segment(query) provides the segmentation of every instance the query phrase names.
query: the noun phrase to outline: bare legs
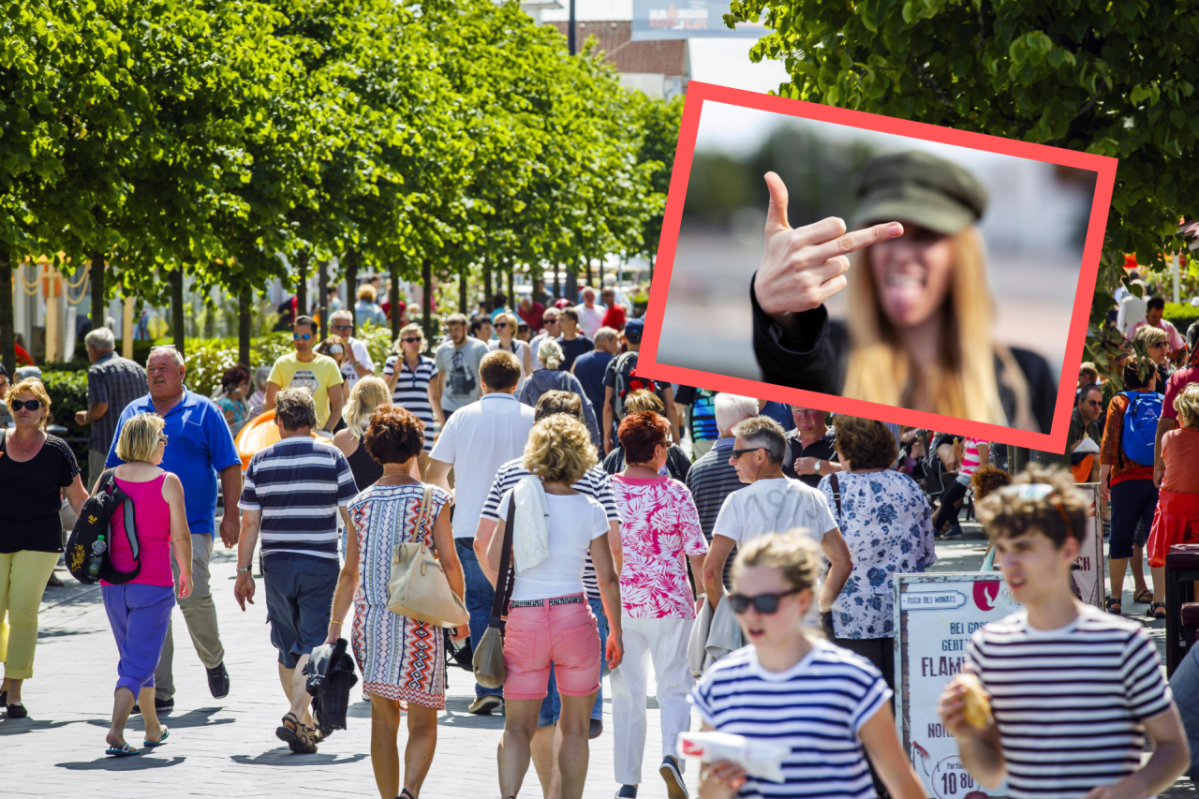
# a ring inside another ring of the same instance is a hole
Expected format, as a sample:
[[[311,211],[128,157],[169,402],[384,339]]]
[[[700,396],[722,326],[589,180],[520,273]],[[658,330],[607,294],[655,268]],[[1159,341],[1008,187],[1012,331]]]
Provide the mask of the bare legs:
[[[14,679],[5,677],[3,683],[0,689],[7,692],[7,704],[21,704],[21,688],[23,681],[22,679]]]
[[[561,799],[561,772],[556,766],[555,753],[561,749],[561,736],[558,724],[538,727],[531,744],[532,760],[542,786],[544,799]]]
[[[1144,572],[1144,546],[1134,546],[1131,562],[1131,569],[1134,581],[1134,597],[1148,589]]]
[[[280,680],[285,694],[291,706],[290,711],[306,726],[310,727],[314,725],[310,712],[311,696],[308,692],[306,686],[307,676],[302,672],[309,658],[308,654],[300,656],[294,669],[288,669],[280,663],[278,668]]]
[[[114,705],[111,727],[106,739],[109,746],[120,747],[125,744],[125,726],[136,700],[128,687],[119,687],[114,694]],[[161,738],[162,728],[157,717],[154,703],[155,697],[155,688],[151,686],[142,688],[136,701],[139,703],[145,724],[145,740],[155,742]]]
[[[590,715],[595,699],[595,693],[583,697],[561,696],[562,708],[556,736],[561,736],[557,759],[561,778],[561,799],[581,799],[587,771],[589,754],[588,739]],[[517,796],[527,772],[540,711],[541,700],[509,700],[505,700],[505,730],[498,749],[499,777],[502,797]],[[538,745],[544,747],[544,737]]]
[[[394,799],[400,791],[400,766],[397,742],[401,714],[398,701],[372,695],[371,702],[372,733],[371,738],[371,758],[377,786],[382,799]],[[403,786],[413,797],[418,797],[434,756],[437,737],[437,710],[408,702],[408,741],[405,749]]]

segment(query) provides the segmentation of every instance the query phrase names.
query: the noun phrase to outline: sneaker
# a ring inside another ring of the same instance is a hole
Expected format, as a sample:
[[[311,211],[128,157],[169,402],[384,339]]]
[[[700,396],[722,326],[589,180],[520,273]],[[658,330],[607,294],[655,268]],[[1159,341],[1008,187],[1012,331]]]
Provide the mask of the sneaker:
[[[677,759],[672,756],[668,755],[663,758],[659,771],[666,783],[669,799],[689,799],[689,793],[685,785]]]
[[[173,698],[163,699],[155,698],[155,708],[158,713],[168,712],[173,710],[175,704]],[[136,714],[140,714],[140,707],[136,702],[131,713]]]
[[[602,719],[593,719],[589,720],[589,740],[595,739],[601,736],[603,731]]]
[[[953,522],[948,531],[943,537],[947,540],[953,540],[962,538],[963,532],[959,524]]]
[[[486,695],[476,699],[468,708],[468,712],[477,715],[491,715],[493,711],[498,710],[502,705],[502,698],[495,695]]]
[[[615,795],[615,799],[636,799],[637,793],[637,787],[632,785],[622,785]]]
[[[206,669],[208,677],[208,681],[211,693],[214,698],[219,699],[225,698],[228,694],[230,690],[230,679],[227,671],[222,661],[217,667]]]

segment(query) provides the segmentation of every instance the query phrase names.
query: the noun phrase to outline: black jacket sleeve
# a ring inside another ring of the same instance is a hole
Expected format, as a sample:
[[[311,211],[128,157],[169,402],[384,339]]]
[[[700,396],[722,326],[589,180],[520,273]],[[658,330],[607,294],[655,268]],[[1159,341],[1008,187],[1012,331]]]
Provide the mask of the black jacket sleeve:
[[[751,277],[750,292],[753,320],[753,347],[764,382],[827,394],[839,395],[843,384],[845,356],[847,352],[844,328],[830,323],[825,306],[797,314],[797,326],[785,329],[776,323],[761,309],[753,290],[753,280]]]
[[[1010,351],[1022,371],[1029,388],[1031,412],[1042,433],[1048,434],[1051,429],[1057,396],[1057,385],[1049,364],[1041,355],[1028,350],[1012,347]]]

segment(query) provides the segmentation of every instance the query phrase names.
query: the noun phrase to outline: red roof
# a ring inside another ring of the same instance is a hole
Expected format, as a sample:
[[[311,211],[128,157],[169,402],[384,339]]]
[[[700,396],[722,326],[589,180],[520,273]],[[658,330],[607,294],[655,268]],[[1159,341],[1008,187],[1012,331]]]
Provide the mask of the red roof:
[[[605,60],[614,64],[619,72],[660,74],[670,77],[686,77],[686,40],[641,41],[631,42],[631,21],[627,20],[576,22],[576,45],[581,49],[589,37],[596,37],[601,50],[606,51]],[[568,28],[568,21],[551,22],[565,38]]]

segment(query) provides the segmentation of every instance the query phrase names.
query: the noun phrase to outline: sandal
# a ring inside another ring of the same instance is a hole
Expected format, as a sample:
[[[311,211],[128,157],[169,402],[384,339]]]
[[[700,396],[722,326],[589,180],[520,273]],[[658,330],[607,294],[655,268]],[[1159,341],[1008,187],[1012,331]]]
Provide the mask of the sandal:
[[[401,793],[397,799],[417,799],[408,789],[404,788]]]
[[[1149,604],[1153,602],[1153,593],[1151,589],[1147,588],[1137,592],[1134,596],[1134,602],[1142,604]]]
[[[1150,619],[1157,620],[1163,620],[1167,617],[1166,607],[1163,602],[1153,602],[1147,614]],[[1159,608],[1161,612],[1159,616],[1157,613]]]
[[[1122,604],[1120,599],[1109,596],[1106,600],[1106,608],[1107,612],[1117,615],[1122,615]]]
[[[120,757],[125,757],[139,755],[141,751],[132,747],[126,742],[121,747],[109,746],[106,750],[105,754],[109,756]]]
[[[311,754],[317,752],[316,744],[307,736],[305,727],[293,713],[289,712],[282,719],[281,725],[277,727],[276,734],[278,738],[288,744],[291,751],[298,754]]]
[[[161,734],[158,740],[153,742],[147,739],[143,742],[145,747],[152,748],[164,745],[167,741],[170,731],[168,727],[164,726],[163,725]]]

